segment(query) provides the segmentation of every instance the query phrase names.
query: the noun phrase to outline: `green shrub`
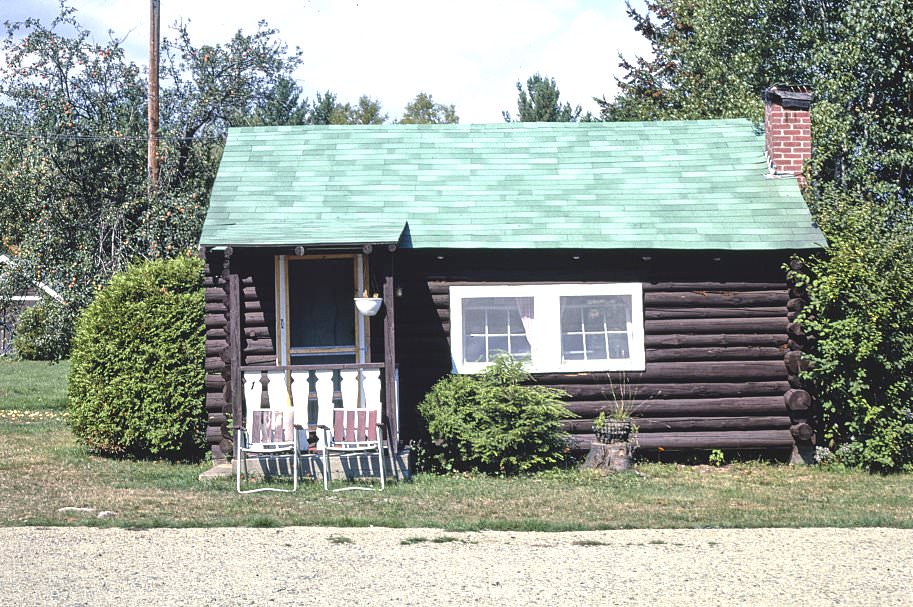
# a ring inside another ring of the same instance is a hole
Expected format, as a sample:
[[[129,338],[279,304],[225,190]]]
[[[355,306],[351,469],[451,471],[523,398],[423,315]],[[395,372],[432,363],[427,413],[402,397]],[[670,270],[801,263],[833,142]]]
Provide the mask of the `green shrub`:
[[[561,429],[560,420],[575,416],[563,405],[564,392],[547,387],[523,385],[531,379],[520,363],[505,356],[497,359],[488,369],[477,375],[451,375],[439,381],[419,405],[419,411],[426,421],[430,438],[425,455],[434,470],[476,471],[506,474],[531,471],[556,465],[565,459],[567,450],[567,436]]]
[[[203,293],[200,286],[202,262],[194,257],[143,263],[114,276],[78,319],[71,361],[68,400],[68,414],[74,432],[90,449],[104,454],[183,459],[200,457],[205,443],[204,374],[205,343],[204,338]]]
[[[13,347],[20,357],[29,360],[60,360],[69,356],[74,322],[72,309],[66,305],[53,300],[45,300],[22,311],[16,320]]]
[[[831,243],[828,253],[808,259],[809,273],[793,272],[792,278],[808,288],[810,301],[798,318],[805,331],[815,336],[816,341],[810,357],[815,366],[802,376],[815,387],[825,444],[842,464],[880,471],[898,470],[913,464],[913,235],[907,222],[905,208],[895,213],[884,203],[836,201],[820,214],[820,222]]]

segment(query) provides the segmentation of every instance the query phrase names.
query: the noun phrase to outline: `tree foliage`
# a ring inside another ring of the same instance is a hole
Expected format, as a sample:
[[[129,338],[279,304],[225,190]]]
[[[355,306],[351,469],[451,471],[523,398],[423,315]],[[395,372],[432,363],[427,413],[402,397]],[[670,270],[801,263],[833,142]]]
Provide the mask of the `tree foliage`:
[[[406,105],[404,113],[398,122],[402,124],[454,124],[460,122],[454,105],[447,105],[436,103],[430,94],[419,92],[411,102]]]
[[[628,6],[636,27],[651,43],[654,57],[622,60],[621,94],[614,100],[600,102],[602,118],[618,120],[683,119],[745,117],[760,121],[762,109],[761,90],[775,83],[811,85],[815,98],[812,110],[813,156],[807,168],[809,184],[804,194],[831,247],[808,260],[809,272],[794,276],[807,286],[811,302],[799,320],[817,337],[813,368],[808,374],[816,389],[821,409],[823,435],[849,462],[875,469],[896,469],[912,463],[909,377],[913,377],[910,281],[913,277],[911,191],[913,156],[913,60],[909,51],[913,33],[910,0],[865,1],[861,0],[649,0],[643,13]]]
[[[823,424],[825,444],[836,450],[841,462],[877,470],[894,470],[913,463],[913,232],[906,221],[895,216],[899,209],[867,199],[852,203],[843,195],[832,204],[822,205],[819,220],[831,239],[828,256],[814,256],[809,261],[809,272],[794,272],[793,278],[813,295],[798,319],[805,331],[817,336],[817,347],[812,358],[814,365],[806,374],[806,379],[815,386]]]
[[[621,58],[620,66],[625,73],[618,81],[620,95],[611,101],[597,99],[603,120],[694,119],[748,117],[758,122],[762,115],[761,92],[774,83],[794,83],[811,84],[816,73],[814,60],[822,42],[828,38],[829,24],[838,15],[840,0],[802,0],[790,2],[782,0],[648,0],[642,13],[627,2],[627,11],[636,28],[651,43],[652,57]]]
[[[74,432],[91,450],[106,454],[191,459],[200,457],[205,443],[204,366],[205,348],[201,259],[186,256],[173,259],[144,262],[116,275],[83,312],[77,323],[68,388],[68,417]]]
[[[477,375],[451,375],[439,381],[419,405],[418,410],[425,420],[431,441],[427,447],[429,462],[434,469],[444,471],[479,471],[488,473],[509,474],[528,472],[557,465],[563,461],[567,452],[566,435],[561,428],[561,420],[574,417],[561,400],[568,395],[559,390],[544,386],[528,385],[530,378],[521,363],[503,355],[496,359],[489,368]]]
[[[78,308],[86,304],[110,275],[133,259],[175,256],[196,245],[228,125],[297,122],[301,114],[300,93],[290,76],[301,60],[275,39],[276,32],[262,24],[252,36],[239,32],[225,45],[194,47],[184,26],[177,27],[175,38],[163,40],[161,73],[160,184],[151,194],[146,176],[147,126],[146,110],[147,80],[138,66],[126,59],[118,39],[97,44],[75,18],[75,10],[63,4],[60,14],[47,25],[36,19],[7,24],[0,48],[6,60],[0,68],[0,231],[4,243],[18,252],[16,269],[30,279],[47,282]]]
[[[381,102],[366,95],[362,95],[354,106],[348,102],[344,103],[338,101],[336,94],[330,91],[323,94],[317,93],[317,99],[306,121],[307,124],[327,125],[382,124],[387,121],[388,115],[382,112]]]
[[[573,122],[580,119],[582,111],[581,106],[571,107],[570,103],[559,104],[560,93],[554,78],[544,77],[537,73],[527,79],[525,90],[520,82],[515,83],[518,93],[518,113],[515,120],[521,122]],[[506,110],[502,114],[506,123],[514,120]]]

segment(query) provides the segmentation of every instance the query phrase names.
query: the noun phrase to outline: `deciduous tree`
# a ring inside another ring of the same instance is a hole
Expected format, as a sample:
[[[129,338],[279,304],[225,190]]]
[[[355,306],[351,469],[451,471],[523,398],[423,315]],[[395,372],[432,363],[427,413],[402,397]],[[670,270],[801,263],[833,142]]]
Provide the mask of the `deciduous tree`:
[[[454,105],[445,105],[434,102],[431,95],[423,92],[421,92],[416,95],[415,99],[406,105],[404,113],[398,122],[404,124],[453,124],[459,122],[459,118],[456,113]]]

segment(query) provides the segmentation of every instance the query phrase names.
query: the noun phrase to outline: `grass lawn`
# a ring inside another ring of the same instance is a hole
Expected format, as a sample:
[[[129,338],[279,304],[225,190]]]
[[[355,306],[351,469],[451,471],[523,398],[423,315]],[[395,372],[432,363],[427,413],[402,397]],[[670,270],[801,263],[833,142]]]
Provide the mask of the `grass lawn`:
[[[231,479],[201,482],[196,477],[209,466],[107,459],[91,455],[75,441],[64,421],[67,364],[0,361],[0,525],[82,525],[139,527],[162,526],[275,526],[298,525],[436,527],[449,529],[564,530],[661,527],[884,526],[913,528],[913,475],[878,476],[852,471],[754,463],[736,464],[720,468],[641,463],[639,472],[605,476],[570,470],[509,479],[479,477],[418,475],[413,482],[390,484],[385,492],[324,493],[321,484],[304,482],[297,493],[236,495]],[[64,507],[93,508],[94,512],[57,511]],[[110,518],[98,519],[95,513],[106,510],[118,513]]]

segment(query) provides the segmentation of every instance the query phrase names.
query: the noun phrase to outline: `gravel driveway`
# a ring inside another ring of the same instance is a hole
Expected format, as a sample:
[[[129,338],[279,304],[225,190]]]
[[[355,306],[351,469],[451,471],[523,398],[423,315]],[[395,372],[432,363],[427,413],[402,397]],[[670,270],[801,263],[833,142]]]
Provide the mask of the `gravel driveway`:
[[[564,533],[479,532],[458,533],[427,529],[341,528],[297,528],[273,529],[226,528],[141,530],[74,528],[0,528],[0,596],[6,604],[27,605],[322,605],[480,605],[670,605],[806,605],[913,605],[913,530],[881,529],[632,530]]]

